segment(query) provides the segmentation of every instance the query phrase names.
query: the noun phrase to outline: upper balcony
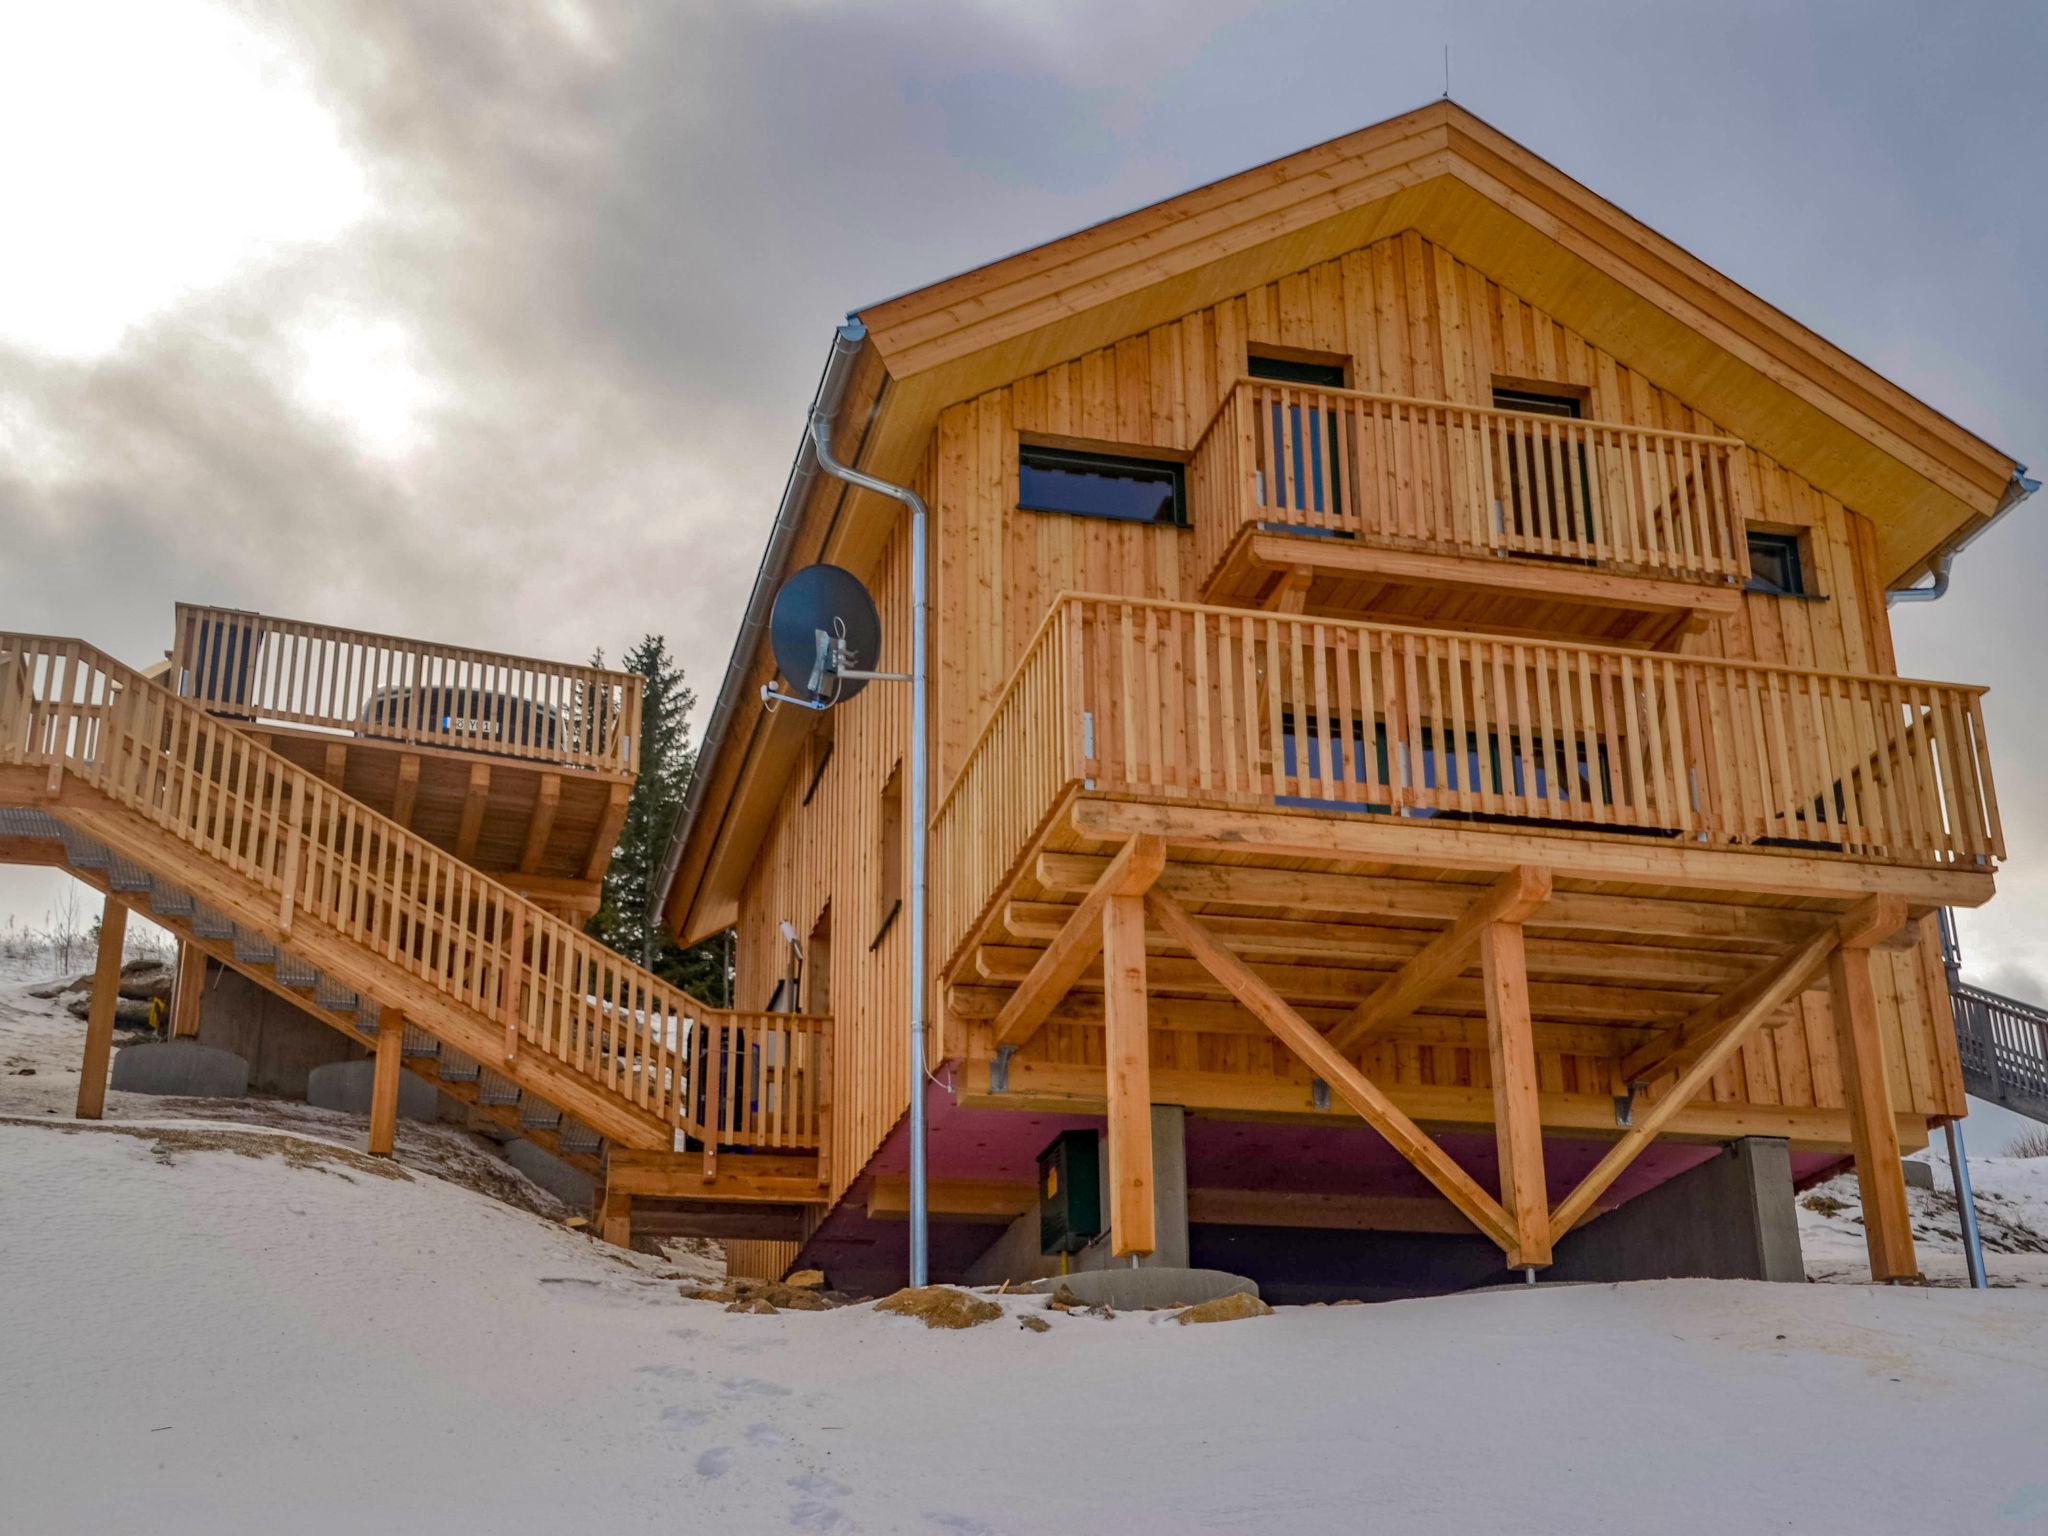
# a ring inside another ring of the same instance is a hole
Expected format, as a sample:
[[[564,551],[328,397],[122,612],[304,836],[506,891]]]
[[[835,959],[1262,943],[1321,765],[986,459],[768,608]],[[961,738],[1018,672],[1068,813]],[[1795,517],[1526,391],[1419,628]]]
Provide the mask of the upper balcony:
[[[1661,647],[1689,624],[1736,612],[1749,569],[1744,510],[1751,499],[1739,440],[1443,402],[1244,379],[1231,390],[1197,444],[1188,481],[1204,601],[1312,613],[1363,615],[1447,627],[1563,634]]]
[[[429,840],[567,917],[593,912],[637,772],[643,680],[636,674],[521,657],[214,607],[179,603],[166,685]]]

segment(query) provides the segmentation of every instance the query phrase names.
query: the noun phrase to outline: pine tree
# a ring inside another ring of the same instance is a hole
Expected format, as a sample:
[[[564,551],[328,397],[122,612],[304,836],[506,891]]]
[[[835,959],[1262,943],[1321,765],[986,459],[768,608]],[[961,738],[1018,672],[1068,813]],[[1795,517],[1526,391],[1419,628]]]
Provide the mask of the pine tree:
[[[727,995],[722,945],[716,940],[684,949],[663,928],[653,883],[682,809],[696,759],[687,717],[696,699],[661,635],[648,635],[627,653],[623,666],[644,679],[639,775],[603,883],[599,909],[588,922],[587,931],[618,952],[706,1002],[722,1003]],[[592,664],[605,665],[600,651]]]

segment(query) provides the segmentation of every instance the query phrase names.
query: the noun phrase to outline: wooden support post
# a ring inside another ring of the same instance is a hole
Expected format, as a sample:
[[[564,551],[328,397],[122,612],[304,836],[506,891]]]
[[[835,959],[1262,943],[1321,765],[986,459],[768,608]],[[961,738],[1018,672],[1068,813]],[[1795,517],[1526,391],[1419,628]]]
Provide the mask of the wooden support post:
[[[501,986],[500,1013],[504,1034],[505,1059],[509,1062],[516,1058],[524,1019],[524,993],[526,982],[524,905],[515,903],[511,908],[509,929],[508,962]]]
[[[477,763],[471,767],[459,822],[454,854],[465,863],[474,863],[475,850],[488,801],[491,782],[491,766],[485,763]]]
[[[551,837],[559,806],[562,787],[562,775],[551,773],[542,776],[537,787],[536,805],[529,826],[518,870],[524,874],[535,874],[539,872]]]
[[[107,1090],[113,1028],[117,1004],[127,909],[112,893],[106,896],[102,911],[76,1112],[78,1119],[101,1119]]]
[[[1517,923],[1493,922],[1482,929],[1479,944],[1487,1013],[1501,1203],[1514,1240],[1506,1255],[1510,1267],[1541,1267],[1551,1262],[1552,1250],[1540,1116],[1538,1070],[1530,1014],[1523,931]]]
[[[1157,1247],[1152,1146],[1145,909],[1143,895],[1113,895],[1105,903],[1101,919],[1105,982],[1105,1050],[1107,1077],[1109,1216],[1113,1255],[1151,1254]]]
[[[631,1248],[631,1193],[613,1190],[608,1181],[601,1189],[598,1199],[597,1234],[601,1240],[620,1247]]]
[[[401,827],[410,830],[421,769],[421,759],[417,754],[407,753],[399,758],[396,786],[392,803],[391,818]]]
[[[376,1040],[368,1136],[368,1151],[372,1156],[390,1157],[394,1147],[405,1018],[399,1009],[386,1007],[381,1010]]]
[[[1907,1197],[1883,1048],[1881,1027],[1871,982],[1869,948],[1846,945],[1833,952],[1829,961],[1831,1003],[1843,1088],[1850,1112],[1853,1148],[1872,1277],[1879,1282],[1919,1279]]]
[[[196,1037],[199,1031],[207,958],[195,943],[180,941],[177,964],[169,1039]]]

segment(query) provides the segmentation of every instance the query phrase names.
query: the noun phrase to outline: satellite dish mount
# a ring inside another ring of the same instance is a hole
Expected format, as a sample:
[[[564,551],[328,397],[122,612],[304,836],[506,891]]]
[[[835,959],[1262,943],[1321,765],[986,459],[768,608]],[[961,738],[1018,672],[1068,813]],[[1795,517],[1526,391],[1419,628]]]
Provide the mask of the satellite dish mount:
[[[912,682],[912,674],[874,671],[860,665],[879,654],[881,639],[879,617],[872,599],[858,579],[842,568],[819,563],[794,573],[778,592],[770,617],[770,641],[779,672],[795,693],[767,684],[760,695],[771,709],[783,703],[821,712],[855,696],[868,681]]]

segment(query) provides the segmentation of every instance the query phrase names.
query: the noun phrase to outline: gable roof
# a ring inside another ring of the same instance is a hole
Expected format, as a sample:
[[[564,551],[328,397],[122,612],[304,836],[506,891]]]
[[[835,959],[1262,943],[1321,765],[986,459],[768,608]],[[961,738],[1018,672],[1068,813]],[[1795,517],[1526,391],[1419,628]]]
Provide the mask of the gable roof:
[[[841,455],[870,473],[901,482],[913,473],[941,409],[1409,228],[1486,274],[1874,522],[1882,578],[1902,585],[2002,510],[2020,467],[2015,461],[1452,102],[1440,101],[858,311],[866,332],[833,436]],[[736,653],[665,872],[670,924],[690,934],[724,924],[753,849],[734,794],[771,795],[793,750],[751,698],[769,674],[758,638],[742,630],[747,653]],[[864,570],[897,513],[892,503],[804,475],[805,445],[792,478],[802,550]],[[723,747],[723,734],[738,725],[748,734],[744,765]]]

